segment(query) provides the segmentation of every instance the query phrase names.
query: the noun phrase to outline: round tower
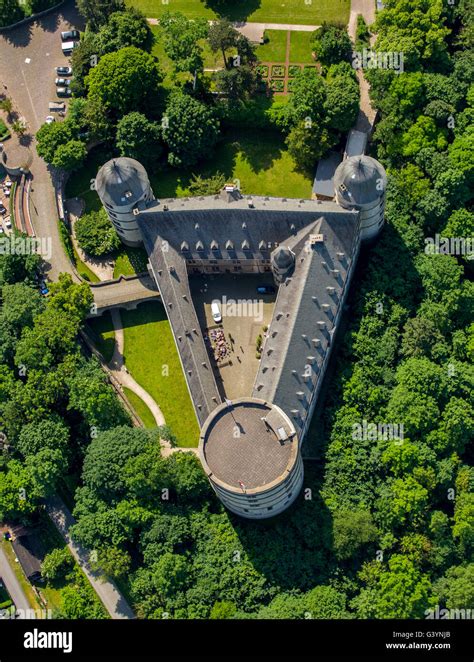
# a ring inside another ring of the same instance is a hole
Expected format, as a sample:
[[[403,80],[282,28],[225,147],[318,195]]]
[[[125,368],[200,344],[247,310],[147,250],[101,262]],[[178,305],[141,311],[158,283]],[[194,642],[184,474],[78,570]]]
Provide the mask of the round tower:
[[[262,519],[271,517],[282,512],[295,500],[301,489],[303,481],[303,465],[297,433],[291,421],[281,409],[275,405],[258,398],[249,397],[237,399],[218,406],[208,417],[201,430],[199,449],[201,462],[215,492],[226,508],[243,517],[253,519]]]
[[[141,245],[142,239],[134,211],[139,203],[151,201],[154,197],[145,168],[136,160],[125,157],[120,157],[107,162],[100,168],[95,181],[95,188],[104,207],[110,219],[123,243],[129,246],[136,247]]]
[[[365,155],[358,155],[347,158],[337,167],[334,177],[335,196],[338,204],[346,209],[357,209],[360,213],[360,240],[369,240],[376,236],[382,228],[384,220],[385,195],[387,180],[385,169],[377,160]]]

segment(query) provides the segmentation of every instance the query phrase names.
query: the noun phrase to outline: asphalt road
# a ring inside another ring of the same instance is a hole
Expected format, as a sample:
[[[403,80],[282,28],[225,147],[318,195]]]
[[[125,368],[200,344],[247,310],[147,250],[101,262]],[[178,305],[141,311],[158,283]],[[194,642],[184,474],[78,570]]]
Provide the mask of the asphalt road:
[[[67,59],[62,55],[60,31],[74,27],[83,29],[83,24],[75,9],[74,1],[68,0],[58,12],[48,15],[37,21],[19,27],[0,36],[0,90],[12,98],[15,108],[26,121],[29,134],[34,134],[43,123],[49,113],[48,106],[49,101],[57,100],[54,81],[56,66],[67,64]],[[61,272],[72,273],[71,266],[60,241],[57,225],[57,213],[52,183],[48,167],[42,159],[37,156],[34,137],[30,146],[33,159],[31,169],[33,177],[31,189],[30,207],[33,224],[38,237],[50,238],[52,257],[47,267],[49,277],[55,281]]]
[[[10,565],[4,550],[0,547],[0,575],[7,589],[7,590],[17,609],[20,609],[26,612],[32,609],[24,592],[17,578]]]

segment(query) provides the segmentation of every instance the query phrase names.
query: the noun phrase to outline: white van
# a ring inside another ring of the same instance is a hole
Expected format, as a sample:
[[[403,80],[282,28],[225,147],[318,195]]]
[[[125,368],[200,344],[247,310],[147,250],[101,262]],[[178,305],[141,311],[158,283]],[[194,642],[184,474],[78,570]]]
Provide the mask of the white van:
[[[78,43],[77,41],[68,41],[62,43],[62,50],[64,55],[69,55],[72,53],[73,49],[77,47]]]
[[[218,301],[213,301],[211,304],[211,312],[214,322],[219,323],[222,321],[222,318],[220,306]]]

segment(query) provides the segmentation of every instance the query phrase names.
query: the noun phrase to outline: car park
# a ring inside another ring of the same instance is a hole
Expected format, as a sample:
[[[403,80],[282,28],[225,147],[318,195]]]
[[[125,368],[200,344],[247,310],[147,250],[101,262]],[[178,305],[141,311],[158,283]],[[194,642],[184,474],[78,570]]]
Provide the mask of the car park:
[[[69,97],[73,94],[69,87],[57,87],[56,92],[58,97]]]
[[[57,66],[55,70],[57,75],[60,76],[71,76],[73,71],[71,66]]]
[[[70,31],[65,31],[61,32],[61,40],[64,42],[74,41],[78,41],[80,38],[80,34],[78,30],[68,30]]]
[[[61,78],[56,78],[55,81],[55,85],[58,86],[65,87],[69,86],[71,82],[69,79]]]

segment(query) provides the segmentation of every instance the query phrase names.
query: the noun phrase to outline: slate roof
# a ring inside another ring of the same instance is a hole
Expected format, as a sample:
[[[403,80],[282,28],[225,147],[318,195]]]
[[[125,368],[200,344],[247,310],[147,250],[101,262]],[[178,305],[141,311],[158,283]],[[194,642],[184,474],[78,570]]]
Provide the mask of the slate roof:
[[[333,180],[335,172],[342,159],[341,153],[330,151],[326,157],[318,161],[313,187],[313,193],[328,198],[334,198],[334,187]]]
[[[367,133],[354,129],[350,129],[346,142],[344,157],[347,158],[354,156],[365,154],[367,143],[368,137]]]
[[[344,160],[338,167],[334,176],[334,187],[338,194],[348,205],[355,206],[359,206],[375,202],[380,196],[380,191],[386,189],[386,174],[382,165],[374,159],[366,155],[360,155],[351,157]]]
[[[107,161],[100,169],[95,180],[95,187],[97,192],[103,203],[113,206],[129,206],[132,202],[141,198],[144,192],[149,186],[149,181],[147,173],[145,169],[141,163],[131,158],[125,157],[121,157]]]
[[[350,270],[358,251],[358,213],[348,215],[335,214],[329,218],[321,217],[300,240],[294,273],[279,289],[272,320],[269,327],[252,395],[269,401],[281,407],[292,418],[299,435],[309,411],[311,399],[318,387],[321,371],[335,328]]]
[[[40,578],[41,574],[41,564],[45,555],[44,548],[37,534],[32,532],[16,537],[12,542],[13,548],[23,570],[26,576],[30,580],[36,580]]]
[[[227,195],[160,201],[141,205],[137,220],[157,283],[174,333],[188,386],[200,425],[221,401],[190,292],[185,259],[267,259],[279,244],[289,249],[296,255],[296,269],[288,285],[280,285],[274,309],[289,312],[291,323],[274,339],[275,351],[271,360],[276,366],[272,373],[285,375],[284,384],[277,390],[278,379],[265,374],[265,394],[256,390],[253,396],[273,402],[270,393],[278,397],[286,414],[294,405],[294,383],[288,384],[288,370],[283,370],[287,354],[292,365],[302,364],[295,353],[303,351],[303,358],[311,352],[298,341],[294,348],[290,346],[289,332],[314,334],[308,327],[314,324],[315,306],[308,304],[307,297],[316,294],[326,303],[325,285],[339,287],[337,279],[321,266],[321,259],[326,259],[328,269],[339,267],[343,280],[346,272],[344,264],[338,261],[336,251],[343,251],[349,257],[357,240],[358,213],[346,210],[332,202],[261,197],[231,197]],[[306,252],[311,235],[323,232],[325,245]],[[275,321],[275,328],[281,323]],[[269,348],[270,338],[265,347]]]

